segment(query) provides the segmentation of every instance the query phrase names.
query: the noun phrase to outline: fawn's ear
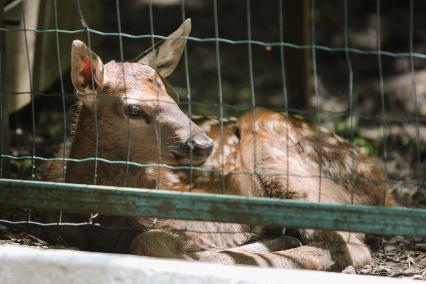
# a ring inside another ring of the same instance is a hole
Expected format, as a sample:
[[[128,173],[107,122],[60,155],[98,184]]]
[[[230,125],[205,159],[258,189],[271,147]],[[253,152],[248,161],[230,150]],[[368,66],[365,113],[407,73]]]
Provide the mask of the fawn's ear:
[[[138,62],[152,67],[164,78],[170,75],[175,69],[181,57],[187,41],[186,37],[189,36],[191,29],[191,19],[186,19],[182,24],[176,31],[169,35],[167,39],[162,40],[149,49],[142,53]]]
[[[72,82],[77,92],[84,95],[89,94],[102,89],[104,84],[104,69],[103,64],[100,58],[86,46],[83,42],[78,40],[74,40],[72,44],[71,57],[71,76]]]

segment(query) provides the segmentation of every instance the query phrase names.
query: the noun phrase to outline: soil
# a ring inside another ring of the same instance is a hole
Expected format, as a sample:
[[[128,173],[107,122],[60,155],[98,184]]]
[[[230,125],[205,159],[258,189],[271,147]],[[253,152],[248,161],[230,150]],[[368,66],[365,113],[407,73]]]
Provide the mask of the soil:
[[[368,265],[358,271],[359,274],[383,276],[402,278],[407,278],[421,280],[426,280],[426,238],[414,238],[400,237],[384,237],[382,238],[374,237],[373,241],[376,243],[372,248],[373,261]],[[381,243],[378,246],[377,243]]]
[[[368,236],[367,241],[372,252],[372,262],[359,270],[356,270],[352,267],[348,267],[341,273],[382,276],[420,280],[426,280],[426,238],[392,237]],[[45,249],[65,249],[78,250],[78,248],[67,245],[59,236],[42,228],[35,226],[18,225],[20,226],[0,224],[0,247],[3,245],[14,245],[34,247]]]

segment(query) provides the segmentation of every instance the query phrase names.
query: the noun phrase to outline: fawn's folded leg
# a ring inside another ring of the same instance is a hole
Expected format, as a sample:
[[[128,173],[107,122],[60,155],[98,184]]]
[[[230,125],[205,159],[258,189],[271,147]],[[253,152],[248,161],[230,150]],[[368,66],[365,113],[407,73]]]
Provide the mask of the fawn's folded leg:
[[[131,249],[133,254],[166,258],[173,258],[225,264],[238,264],[268,267],[299,269],[326,270],[339,271],[350,265],[358,269],[370,261],[370,253],[358,234],[352,234],[344,232],[312,231],[312,240],[305,245],[299,247],[300,243],[297,239],[287,236],[282,236],[274,239],[262,240],[249,244],[227,249],[207,248],[202,246],[203,240],[197,239],[197,235],[190,235],[162,230],[153,230],[139,235],[132,243]]]

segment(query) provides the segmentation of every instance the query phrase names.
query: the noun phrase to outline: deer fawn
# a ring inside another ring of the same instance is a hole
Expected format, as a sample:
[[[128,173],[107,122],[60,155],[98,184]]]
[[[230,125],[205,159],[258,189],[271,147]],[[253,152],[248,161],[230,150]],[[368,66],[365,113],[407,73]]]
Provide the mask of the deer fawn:
[[[96,156],[110,160],[127,160],[143,164],[158,163],[173,165],[198,165],[211,171],[192,171],[192,185],[189,184],[189,170],[173,170],[163,167],[138,167],[131,164],[108,163],[97,160],[96,183],[106,185],[170,189],[168,190],[232,194],[245,196],[272,197],[330,203],[379,205],[384,204],[385,186],[371,181],[385,179],[379,163],[360,154],[342,139],[326,130],[295,117],[260,109],[243,114],[239,119],[224,121],[222,138],[218,120],[199,119],[192,121],[182,112],[171,97],[164,79],[173,72],[181,57],[191,26],[189,18],[169,37],[144,53],[143,57],[136,62],[119,63],[112,61],[106,64],[81,41],[74,41],[72,47],[72,79],[79,101],[74,133],[67,156],[76,160]],[[370,261],[370,253],[363,241],[363,234],[314,230],[298,230],[303,246],[293,238],[284,236],[262,240],[258,229],[245,225],[224,223],[143,218],[100,217],[103,223],[141,228],[141,232],[130,234],[115,232],[97,234],[96,243],[107,243],[111,250],[149,256],[175,258],[233,264],[248,264],[262,266],[324,270],[340,270],[351,264],[358,269]],[[68,162],[65,182],[93,184],[94,180],[95,160],[84,162]],[[51,162],[47,179],[59,181],[62,170],[62,162]]]

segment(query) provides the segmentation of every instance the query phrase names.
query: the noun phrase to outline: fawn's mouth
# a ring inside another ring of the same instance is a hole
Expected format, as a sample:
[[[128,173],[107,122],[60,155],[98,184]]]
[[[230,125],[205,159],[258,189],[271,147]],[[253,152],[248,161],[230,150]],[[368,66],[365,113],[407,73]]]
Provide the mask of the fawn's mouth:
[[[211,153],[211,151],[202,153],[198,153],[194,151],[191,156],[191,153],[184,153],[177,151],[172,150],[171,152],[175,160],[179,166],[199,166],[203,164],[207,159]]]

